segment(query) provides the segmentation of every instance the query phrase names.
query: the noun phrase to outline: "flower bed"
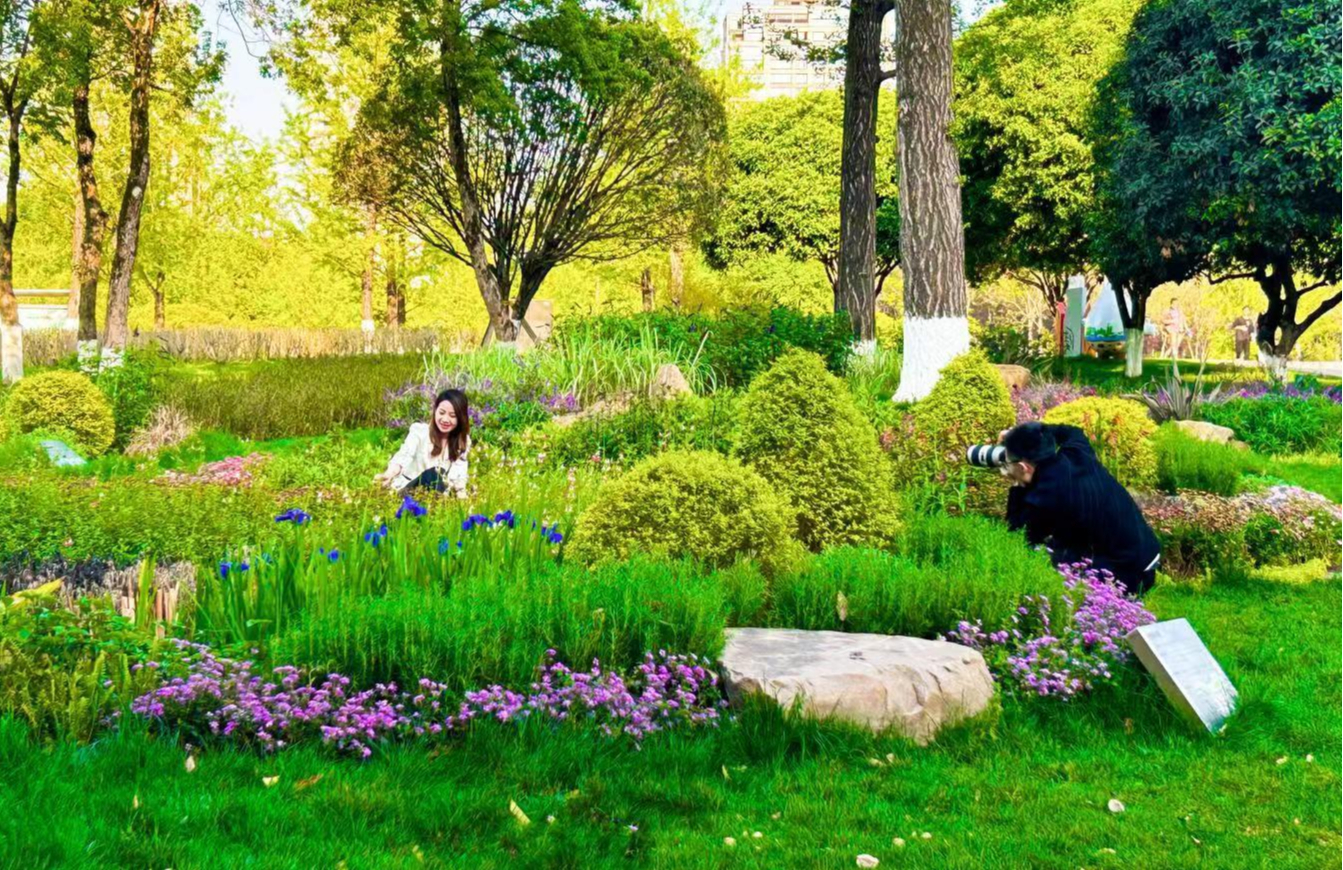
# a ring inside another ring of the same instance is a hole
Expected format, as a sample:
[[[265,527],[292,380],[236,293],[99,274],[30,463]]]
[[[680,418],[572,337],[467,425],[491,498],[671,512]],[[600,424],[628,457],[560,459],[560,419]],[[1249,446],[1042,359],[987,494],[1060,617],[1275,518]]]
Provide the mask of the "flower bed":
[[[1114,679],[1116,669],[1131,658],[1123,638],[1136,627],[1156,621],[1154,616],[1138,601],[1126,597],[1108,571],[1096,571],[1086,562],[1060,566],[1066,591],[1058,614],[1047,596],[1030,596],[1018,609],[1010,624],[988,632],[980,622],[962,621],[946,638],[981,651],[998,680],[1014,691],[1037,696],[1052,696],[1067,700]]]
[[[452,705],[445,685],[423,677],[412,692],[387,682],[357,691],[348,677],[332,672],[315,683],[311,675],[292,665],[273,667],[268,674],[259,673],[253,662],[220,657],[207,645],[175,641],[180,658],[164,666],[155,661],[134,665],[134,670],[163,667],[171,676],[161,685],[133,700],[130,712],[201,741],[254,745],[269,753],[300,743],[320,742],[341,752],[368,758],[375,746],[397,740],[428,739],[466,730],[475,720],[512,724],[535,718],[556,725],[570,721],[588,724],[607,736],[625,735],[637,743],[656,731],[717,724],[724,704],[716,674],[695,656],[651,652],[629,677],[604,669],[595,659],[587,672],[576,672],[555,659],[551,649],[537,681],[521,693],[496,684],[465,694],[463,702]]]

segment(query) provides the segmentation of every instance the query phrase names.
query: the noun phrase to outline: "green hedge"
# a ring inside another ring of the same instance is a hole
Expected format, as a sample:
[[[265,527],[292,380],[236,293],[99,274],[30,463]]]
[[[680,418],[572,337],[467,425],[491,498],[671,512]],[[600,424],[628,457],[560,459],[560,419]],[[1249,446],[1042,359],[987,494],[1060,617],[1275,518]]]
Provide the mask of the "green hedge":
[[[1321,451],[1339,455],[1343,450],[1340,434],[1343,416],[1339,405],[1323,397],[1300,398],[1281,395],[1269,395],[1256,398],[1234,398],[1220,404],[1204,405],[1203,417],[1206,421],[1231,428],[1238,438],[1260,453],[1275,454]]]

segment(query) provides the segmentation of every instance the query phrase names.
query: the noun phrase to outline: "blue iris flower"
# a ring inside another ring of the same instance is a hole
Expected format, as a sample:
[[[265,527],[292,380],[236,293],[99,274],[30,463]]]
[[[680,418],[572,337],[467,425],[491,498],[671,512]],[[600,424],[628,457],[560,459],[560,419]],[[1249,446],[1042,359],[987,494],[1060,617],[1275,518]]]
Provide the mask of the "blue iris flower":
[[[411,496],[408,494],[403,496],[403,501],[400,507],[396,510],[395,518],[400,519],[404,515],[408,514],[416,518],[424,516],[427,512],[427,508],[419,503]]]
[[[300,508],[292,508],[274,517],[274,521],[278,523],[283,522],[291,522],[297,525],[302,525],[307,523],[311,520],[311,516]]]
[[[227,578],[231,568],[231,563],[227,561],[222,561],[219,566],[219,573],[222,580]]]
[[[493,521],[495,523],[507,525],[510,529],[514,527],[516,523],[516,518],[511,510],[506,510],[496,514]]]
[[[340,555],[339,550],[333,548],[327,555],[328,560],[333,563],[339,560]]]

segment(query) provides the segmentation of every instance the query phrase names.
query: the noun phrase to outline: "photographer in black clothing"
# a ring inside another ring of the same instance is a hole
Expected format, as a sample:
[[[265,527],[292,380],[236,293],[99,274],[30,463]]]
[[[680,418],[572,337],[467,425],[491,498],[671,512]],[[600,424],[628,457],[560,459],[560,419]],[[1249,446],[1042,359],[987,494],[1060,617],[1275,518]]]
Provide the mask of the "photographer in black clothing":
[[[1001,434],[1000,441],[1005,450],[1001,472],[1014,482],[1008,499],[1007,520],[1011,529],[1024,529],[1031,545],[1045,544],[1056,565],[1089,559],[1096,568],[1110,571],[1132,596],[1142,594],[1152,586],[1160,556],[1159,542],[1128,491],[1101,465],[1085,433],[1074,426],[1025,423]]]

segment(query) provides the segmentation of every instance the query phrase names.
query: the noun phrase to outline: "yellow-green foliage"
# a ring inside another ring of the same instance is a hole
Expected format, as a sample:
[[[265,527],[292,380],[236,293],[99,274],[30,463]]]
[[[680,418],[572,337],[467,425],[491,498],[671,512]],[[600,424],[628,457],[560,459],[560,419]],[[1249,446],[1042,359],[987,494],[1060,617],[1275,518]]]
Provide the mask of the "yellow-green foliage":
[[[955,358],[942,369],[937,383],[927,397],[916,405],[913,414],[918,431],[940,438],[949,450],[955,449],[958,457],[963,456],[965,445],[996,442],[999,433],[1015,424],[1015,414],[1009,393],[998,371],[979,350],[973,350]]]
[[[778,358],[770,368],[755,378],[739,406],[737,454],[788,499],[796,515],[799,540],[814,551],[835,545],[877,543],[889,537],[896,529],[896,504],[889,471],[871,424],[861,414],[843,382],[828,372],[819,355],[795,350]]]
[[[19,434],[41,430],[68,432],[74,439],[76,448],[91,456],[96,456],[106,451],[114,439],[115,427],[112,409],[104,394],[85,375],[69,371],[49,371],[20,380],[8,394],[5,417],[12,432]]]
[[[920,488],[922,497],[934,496],[949,507],[963,500],[965,508],[985,512],[999,512],[1005,504],[1007,486],[1000,474],[970,468],[964,460],[966,448],[971,444],[996,443],[999,433],[1015,424],[1015,412],[1002,377],[981,351],[972,350],[955,358],[943,368],[937,383],[928,396],[913,406],[901,428],[887,435],[897,485],[903,489]]]
[[[1151,489],[1155,483],[1157,467],[1156,451],[1151,439],[1157,427],[1150,419],[1144,406],[1133,400],[1096,397],[1086,397],[1056,407],[1047,412],[1043,419],[1045,423],[1074,425],[1082,429],[1090,440],[1100,462],[1125,486],[1137,489]]]
[[[672,557],[692,556],[710,567],[726,567],[742,557],[754,557],[770,570],[798,548],[791,536],[791,516],[786,504],[761,476],[734,459],[709,451],[673,451],[645,459],[625,474],[604,485],[579,519],[567,555],[589,564],[625,559],[637,551]]]

